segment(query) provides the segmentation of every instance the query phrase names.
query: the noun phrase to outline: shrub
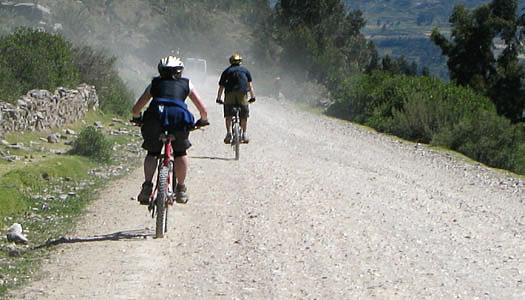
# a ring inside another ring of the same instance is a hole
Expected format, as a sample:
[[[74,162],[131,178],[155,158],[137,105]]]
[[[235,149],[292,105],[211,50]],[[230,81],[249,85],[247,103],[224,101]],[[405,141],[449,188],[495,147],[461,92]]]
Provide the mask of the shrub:
[[[23,94],[23,89],[22,85],[16,78],[13,72],[9,67],[4,67],[8,65],[2,57],[0,57],[0,92],[1,96],[0,100],[7,101],[11,102],[21,95]]]
[[[4,70],[0,74],[0,80],[3,84],[0,88],[0,92],[4,95],[10,95],[6,100],[11,101],[15,100],[20,94],[35,88],[53,90],[60,86],[72,87],[78,85],[78,75],[77,70],[73,63],[73,58],[70,51],[71,47],[70,43],[65,40],[60,36],[40,31],[35,29],[22,27],[17,29],[11,34],[0,38],[0,68]]]
[[[452,83],[443,83],[437,78],[423,76],[419,77],[399,75],[393,76],[377,73],[369,75],[359,75],[346,79],[340,87],[336,95],[336,102],[326,112],[332,115],[368,125],[380,131],[390,133],[406,139],[445,147],[462,153],[473,159],[494,167],[510,170],[519,173],[525,173],[525,141],[524,126],[513,124],[503,117],[498,116],[494,105],[488,98],[478,94],[471,89],[457,86]]]
[[[394,99],[388,107],[391,111],[385,110],[375,111],[375,115],[379,115],[384,118],[378,120],[371,117],[366,123],[378,129],[414,141],[428,143],[432,140],[434,135],[442,131],[448,131],[456,124],[465,118],[474,115],[479,115],[482,110],[496,114],[495,108],[488,98],[476,94],[472,89],[456,86],[452,83],[443,83],[438,78],[424,77],[395,76],[394,83],[398,88],[389,96]]]
[[[82,155],[99,162],[110,162],[112,155],[112,144],[102,133],[97,131],[94,127],[90,126],[83,129],[76,140],[74,141],[73,146],[69,153],[73,154]]]
[[[349,77],[343,81],[334,93],[335,102],[327,109],[327,114],[348,120],[360,123],[364,123],[372,114],[372,108],[378,104],[379,100],[377,96],[378,92],[378,88],[380,88],[382,83],[388,75],[382,72],[374,72],[374,75],[368,75],[360,74]]]
[[[100,107],[102,111],[119,115],[124,115],[129,113],[133,104],[133,94],[119,76],[115,66],[116,58],[107,56],[103,51],[95,50],[86,46],[73,49],[74,62],[79,71],[80,81],[95,85],[100,104]]]
[[[462,153],[471,158],[491,166],[508,170],[523,174],[525,170],[525,143],[524,145],[525,135],[523,125],[515,125],[509,120],[492,112],[486,111],[482,111],[477,115],[467,115],[449,131],[444,131],[436,134],[431,144],[443,146]]]

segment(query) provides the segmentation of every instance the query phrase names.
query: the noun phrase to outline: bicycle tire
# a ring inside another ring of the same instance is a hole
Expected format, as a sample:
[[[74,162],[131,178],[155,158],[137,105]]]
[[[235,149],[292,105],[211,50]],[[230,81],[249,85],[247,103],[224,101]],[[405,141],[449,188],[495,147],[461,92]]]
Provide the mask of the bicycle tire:
[[[239,123],[235,123],[233,126],[233,143],[235,155],[235,160],[239,160],[240,154],[240,127]]]
[[[159,184],[157,191],[157,196],[155,202],[157,212],[156,213],[156,238],[163,238],[165,231],[167,231],[167,211],[166,204],[168,189],[168,176],[169,170],[167,166],[161,166],[159,170],[159,180],[158,184]]]

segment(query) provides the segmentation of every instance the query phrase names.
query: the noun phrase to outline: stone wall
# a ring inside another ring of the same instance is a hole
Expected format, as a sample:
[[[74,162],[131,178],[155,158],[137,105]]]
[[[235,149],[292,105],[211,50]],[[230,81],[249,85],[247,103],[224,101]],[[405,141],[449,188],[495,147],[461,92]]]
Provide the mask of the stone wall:
[[[58,88],[53,94],[46,90],[31,90],[24,96],[19,99],[13,104],[0,101],[0,132],[8,132],[30,130],[45,130],[64,126],[66,124],[74,122],[81,118],[87,113],[88,109],[97,109],[99,104],[95,88],[96,87],[83,84],[75,89]]]

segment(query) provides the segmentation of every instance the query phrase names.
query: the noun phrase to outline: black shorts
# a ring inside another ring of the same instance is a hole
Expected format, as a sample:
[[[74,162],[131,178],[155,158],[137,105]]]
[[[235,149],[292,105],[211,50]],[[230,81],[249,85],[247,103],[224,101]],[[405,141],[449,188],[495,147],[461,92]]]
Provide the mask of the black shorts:
[[[141,128],[141,133],[144,140],[142,147],[146,150],[151,154],[157,155],[161,153],[163,145],[162,141],[159,139],[161,134],[163,133],[163,129],[160,122],[154,118],[145,118],[144,123]],[[186,155],[186,150],[192,146],[189,140],[189,131],[170,131],[167,133],[175,135],[175,139],[172,143],[172,147],[174,156],[181,156]]]

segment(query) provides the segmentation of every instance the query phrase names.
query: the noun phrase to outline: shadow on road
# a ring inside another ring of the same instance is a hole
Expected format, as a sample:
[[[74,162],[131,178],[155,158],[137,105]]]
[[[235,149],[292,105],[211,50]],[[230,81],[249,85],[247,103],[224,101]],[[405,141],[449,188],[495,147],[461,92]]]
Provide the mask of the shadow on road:
[[[190,158],[201,159],[218,160],[231,161],[236,159],[233,158],[226,158],[220,157],[204,156],[190,156]]]
[[[43,244],[34,247],[31,249],[38,249],[56,245],[60,244],[88,242],[105,241],[111,240],[118,241],[116,240],[135,239],[140,238],[144,239],[148,237],[155,237],[155,233],[151,231],[141,230],[130,230],[128,231],[121,231],[113,233],[102,235],[96,235],[92,237],[84,238],[69,238],[63,237],[56,239],[50,239]]]

